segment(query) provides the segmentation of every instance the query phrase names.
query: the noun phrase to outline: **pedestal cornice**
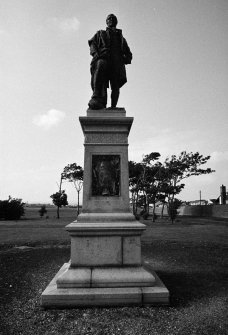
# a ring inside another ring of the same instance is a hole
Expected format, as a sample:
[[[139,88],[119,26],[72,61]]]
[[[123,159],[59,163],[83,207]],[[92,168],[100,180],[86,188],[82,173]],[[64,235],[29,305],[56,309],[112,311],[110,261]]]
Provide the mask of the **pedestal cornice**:
[[[92,129],[87,127],[90,126],[95,126],[99,125],[106,126],[118,126],[119,128],[126,127],[126,130],[123,132],[129,133],[134,119],[133,117],[108,117],[101,116],[97,117],[79,117],[79,120],[81,124],[82,129],[84,133],[93,131],[100,132],[112,132],[121,131],[121,129],[115,130],[117,129],[107,129],[105,130],[100,128],[96,129]]]
[[[79,117],[79,120],[84,134],[97,132],[102,133],[124,133],[129,134],[134,118],[132,117],[126,117],[126,112],[124,108],[114,108],[116,109],[106,108],[108,109],[97,110],[93,110],[87,109],[87,116],[83,116]]]

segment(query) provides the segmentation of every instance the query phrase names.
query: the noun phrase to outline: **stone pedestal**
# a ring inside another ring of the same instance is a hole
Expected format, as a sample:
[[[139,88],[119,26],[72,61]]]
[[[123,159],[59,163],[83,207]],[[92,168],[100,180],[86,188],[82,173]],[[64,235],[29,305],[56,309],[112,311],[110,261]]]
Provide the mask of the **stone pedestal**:
[[[71,238],[71,259],[69,263],[65,263],[43,293],[41,303],[45,307],[109,306],[169,304],[169,292],[154,272],[150,272],[143,267],[141,255],[141,235],[146,226],[135,220],[130,210],[129,204],[128,147],[128,135],[133,121],[132,117],[126,117],[125,109],[121,108],[94,110],[87,110],[87,116],[79,118],[85,138],[83,201],[82,213],[78,216],[78,220],[66,226]]]

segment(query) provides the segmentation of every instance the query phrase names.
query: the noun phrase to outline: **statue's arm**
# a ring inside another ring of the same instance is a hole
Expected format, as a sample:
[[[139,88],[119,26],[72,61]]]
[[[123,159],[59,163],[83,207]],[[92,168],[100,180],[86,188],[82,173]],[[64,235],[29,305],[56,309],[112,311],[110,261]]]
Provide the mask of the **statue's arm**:
[[[123,53],[124,63],[127,64],[131,64],[132,58],[132,54],[125,38],[123,38]]]
[[[100,29],[93,37],[93,38],[88,41],[90,49],[90,54],[93,58],[93,61],[95,61],[100,58],[104,58],[105,59],[109,57],[109,49],[104,45],[103,38],[103,33],[105,33],[101,30]]]
[[[88,42],[90,49],[90,55],[93,57],[97,58],[99,57],[98,44],[98,33],[96,33]]]

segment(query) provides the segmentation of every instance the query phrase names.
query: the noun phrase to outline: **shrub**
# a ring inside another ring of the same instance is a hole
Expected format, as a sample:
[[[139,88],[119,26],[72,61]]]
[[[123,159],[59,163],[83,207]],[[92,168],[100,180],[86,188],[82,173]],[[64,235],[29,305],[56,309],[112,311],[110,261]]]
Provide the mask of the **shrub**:
[[[172,222],[173,223],[176,218],[178,213],[177,210],[180,206],[182,202],[181,200],[174,198],[173,201],[171,201],[168,205],[168,214]]]
[[[18,199],[9,197],[9,199],[7,200],[0,200],[0,219],[9,220],[19,220],[24,214],[24,207],[25,203],[22,202],[22,199]]]
[[[157,219],[158,217],[159,216],[155,213],[153,213],[153,218],[152,219],[154,223]]]
[[[140,212],[140,215],[144,218],[142,219],[147,220],[149,216],[149,213],[147,211],[143,210]]]
[[[44,214],[48,213],[47,212],[46,205],[42,205],[38,212],[39,212],[41,218],[42,216],[43,218]]]
[[[136,220],[139,221],[140,219],[140,215],[136,213],[134,215]]]
[[[149,214],[146,210],[146,212],[144,212],[142,216],[144,220],[147,220],[149,216]]]

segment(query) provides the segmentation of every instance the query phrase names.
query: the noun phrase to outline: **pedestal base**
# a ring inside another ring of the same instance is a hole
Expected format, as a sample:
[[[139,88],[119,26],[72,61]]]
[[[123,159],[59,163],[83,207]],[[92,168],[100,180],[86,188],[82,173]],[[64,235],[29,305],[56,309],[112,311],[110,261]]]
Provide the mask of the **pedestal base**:
[[[97,214],[89,216],[86,214],[66,227],[71,237],[71,261],[64,264],[60,270],[45,290],[42,295],[41,303],[43,307],[65,307],[98,306],[151,305],[169,304],[169,292],[155,273],[143,267],[141,253],[141,235],[146,226],[135,220],[131,213],[111,213],[107,215]]]
[[[64,308],[69,307],[101,306],[124,306],[137,305],[142,306],[165,305],[169,305],[169,292],[157,275],[153,270],[150,274],[154,279],[154,286],[140,286],[139,282],[137,287],[128,287],[126,282],[126,287],[89,287],[87,286],[81,287],[67,288],[57,288],[57,282],[69,268],[69,263],[65,263],[44,291],[41,298],[41,305],[46,308],[60,307]]]
[[[104,288],[113,287],[122,287],[153,286],[155,283],[155,279],[153,275],[141,266],[132,266],[110,267],[71,267],[71,263],[68,263],[68,267],[66,269],[57,279],[57,288],[79,288],[77,287],[86,288],[88,287],[93,288],[106,287]]]

